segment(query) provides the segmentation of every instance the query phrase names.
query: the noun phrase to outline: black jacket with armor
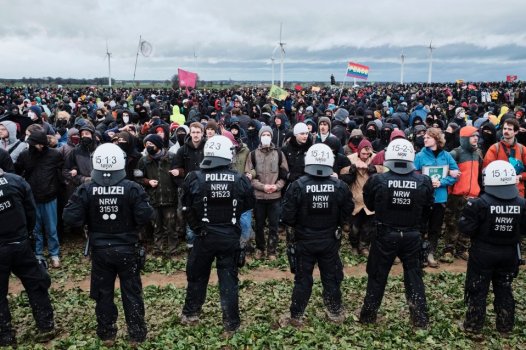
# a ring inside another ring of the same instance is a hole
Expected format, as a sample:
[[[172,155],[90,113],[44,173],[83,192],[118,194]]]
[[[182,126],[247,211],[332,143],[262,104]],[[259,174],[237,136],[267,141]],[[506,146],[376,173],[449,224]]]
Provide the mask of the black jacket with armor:
[[[500,199],[487,193],[483,193],[479,198],[469,200],[464,209],[458,223],[459,231],[471,237],[472,241],[479,241],[491,244],[500,245],[514,245],[520,242],[520,234],[526,232],[526,199],[518,197],[508,200]]]
[[[242,213],[253,208],[255,203],[254,190],[248,178],[225,166],[200,170],[192,172],[187,176],[183,185],[183,210],[190,228],[199,235],[206,231],[226,235],[234,234],[238,237],[241,233],[240,218]]]
[[[2,223],[0,229],[0,244],[10,243],[11,242],[22,241],[28,238],[28,233],[33,231],[35,225],[36,219],[35,203],[30,186],[22,177],[14,174],[4,172],[0,169],[0,222]]]
[[[327,177],[317,177],[309,175],[304,175],[294,182],[286,192],[283,204],[282,219],[283,223],[295,229],[295,240],[316,239],[333,238],[338,227],[342,225],[352,214],[354,206],[352,195],[347,184],[340,180],[331,176]]]
[[[95,246],[129,245],[137,243],[139,236],[138,227],[147,224],[153,215],[153,209],[148,202],[148,196],[140,185],[132,181],[125,179],[112,186],[97,185],[93,180],[78,187],[63,210],[63,217],[64,223],[73,227],[81,226],[87,223],[90,240],[90,245]]]
[[[364,186],[363,192],[364,202],[368,209],[375,212],[376,221],[381,225],[391,228],[400,229],[409,231],[414,230],[418,231],[427,221],[430,209],[433,205],[434,201],[434,191],[431,180],[428,176],[412,172],[408,174],[398,174],[390,171],[386,173],[376,174],[369,178]]]

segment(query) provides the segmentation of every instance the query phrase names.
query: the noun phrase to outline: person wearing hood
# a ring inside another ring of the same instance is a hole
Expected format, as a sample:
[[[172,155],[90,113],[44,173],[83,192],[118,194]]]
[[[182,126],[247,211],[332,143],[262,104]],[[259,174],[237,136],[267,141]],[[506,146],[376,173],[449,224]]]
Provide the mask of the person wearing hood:
[[[420,101],[411,113],[409,117],[409,124],[412,125],[415,117],[420,117],[420,118],[422,121],[426,119],[428,112],[425,108],[424,104],[421,102]]]
[[[373,150],[371,142],[367,139],[363,139],[358,146],[357,152],[348,156],[351,165],[341,170],[341,174],[350,174],[350,188],[353,195],[354,207],[352,218],[348,220],[353,224],[349,234],[349,240],[354,253],[367,257],[369,253],[371,238],[374,228],[373,226],[374,212],[369,210],[364,203],[363,194],[363,188],[369,177],[377,172],[377,168],[371,162],[375,154]]]
[[[187,136],[189,135],[189,127],[183,124],[178,127],[177,128],[174,135],[171,140],[173,142],[173,146],[170,147],[169,150],[170,153],[176,154],[178,149],[183,146]]]
[[[379,133],[379,129],[378,125],[375,121],[371,121],[367,123],[364,134],[367,139],[372,143],[373,142],[377,139]]]
[[[258,147],[259,143],[259,139],[258,134],[260,126],[260,124],[255,120],[250,120],[249,124],[248,122],[247,134],[246,138],[243,140],[250,150],[251,151],[255,150]]]
[[[497,132],[495,126],[492,122],[488,121],[481,125],[480,128],[479,147],[483,155],[485,155],[490,147],[497,142]]]
[[[19,139],[23,140],[26,130],[29,125],[34,124],[33,120],[24,115],[21,114],[18,106],[13,104],[9,109],[9,111],[6,116],[1,121],[10,121],[14,123],[19,131]],[[15,135],[16,137],[16,132]]]
[[[79,129],[80,142],[68,155],[65,159],[64,167],[62,173],[70,192],[81,184],[89,182],[91,179],[91,173],[93,169],[91,157],[97,146],[98,145],[95,136],[95,130],[89,125],[85,125]]]
[[[16,134],[17,128],[15,123],[11,121],[5,120],[0,122],[0,148],[6,150],[10,156],[13,163],[16,163],[20,153],[28,147],[27,143],[17,139]]]
[[[398,106],[397,105],[396,112],[392,114],[391,118],[398,121],[397,125],[400,125],[400,129],[402,130],[406,129],[409,124],[409,116],[407,113],[407,107],[405,102],[401,102]]]
[[[376,153],[371,162],[372,165],[379,166],[383,167],[385,159],[385,148]],[[389,143],[396,139],[397,139],[401,138],[406,139],[405,133],[402,131],[398,129],[394,129],[390,134]]]
[[[126,176],[127,179],[133,181],[135,180],[134,171],[137,167],[138,162],[142,155],[137,148],[137,138],[128,131],[121,131],[113,136],[112,141],[113,143],[118,145],[126,154],[126,162],[125,166]]]
[[[446,143],[444,147],[445,150],[449,152],[456,148],[460,146],[460,137],[459,135],[460,129],[459,125],[453,122],[450,122],[444,132]]]
[[[394,128],[392,124],[386,123],[385,122],[380,130],[379,137],[375,140],[372,143],[373,149],[375,152],[379,152],[385,149],[390,141],[391,132],[392,133]]]
[[[0,175],[3,172],[11,173],[15,173],[15,170],[13,162],[8,152],[0,147]]]
[[[36,105],[30,107],[27,113],[27,117],[31,119],[33,123],[33,124],[37,124],[41,126],[44,130],[46,133],[46,135],[55,135],[55,131],[52,125],[45,121],[42,117],[43,112],[41,107]]]
[[[272,142],[277,148],[281,148],[282,147],[287,135],[288,131],[285,120],[284,121],[284,116],[280,114],[274,117],[274,121],[272,127]]]
[[[180,108],[177,104],[175,105],[174,105],[172,109],[172,113],[170,116],[170,121],[173,122],[178,123],[176,124],[183,125],[185,122],[185,116],[181,113]]]
[[[460,172],[456,183],[452,186],[448,197],[444,219],[445,227],[445,247],[440,261],[448,263],[453,262],[454,256],[467,261],[468,259],[469,237],[460,234],[457,225],[460,218],[460,215],[466,204],[468,199],[478,197],[480,193],[480,185],[482,177],[482,164],[483,158],[482,154],[478,148],[479,132],[474,126],[466,126],[460,129],[460,146],[449,152],[457,164]]]
[[[289,175],[287,180],[287,184],[291,183],[305,174],[304,169],[305,165],[304,161],[305,155],[310,146],[312,146],[313,142],[312,136],[310,134],[306,124],[300,122],[295,125],[293,129],[293,136],[287,144],[282,147],[282,151],[285,156],[289,170]]]
[[[337,137],[340,141],[342,148],[346,144],[348,136],[347,129],[347,125],[349,113],[345,108],[341,107],[335,112],[331,130],[331,133]]]
[[[20,154],[15,165],[16,173],[24,177],[31,187],[36,203],[36,224],[33,232],[35,237],[35,254],[38,260],[44,260],[44,237],[47,237],[47,244],[53,267],[57,268],[60,267],[60,246],[57,229],[57,197],[61,189],[61,185],[62,179],[61,172],[64,162],[61,154],[58,150],[49,148],[46,132],[39,125],[35,125],[26,130],[29,134],[27,140],[29,147]]]
[[[312,136],[315,140],[317,136],[318,128],[316,122],[312,119],[311,118],[307,118],[304,122],[307,126],[309,130],[309,132]]]
[[[362,131],[360,128],[356,128],[351,131],[349,139],[346,146],[344,148],[344,155],[347,156],[357,152],[358,147],[360,143],[364,138]]]
[[[153,241],[152,253],[159,256],[164,255],[168,257],[173,257],[176,253],[178,238],[176,227],[177,201],[177,196],[178,188],[175,177],[170,171],[173,169],[172,165],[175,155],[167,151],[164,145],[164,141],[160,135],[154,134],[150,134],[143,139],[147,155],[142,156],[137,163],[137,168],[134,172],[135,178],[137,182],[143,185],[149,197],[150,203],[153,208],[155,213],[153,223]]]
[[[423,223],[424,232],[427,231],[427,238],[430,244],[427,260],[428,267],[438,268],[439,264],[434,258],[437,249],[439,236],[441,234],[443,221],[448,195],[448,188],[457,182],[459,174],[458,166],[450,153],[444,150],[445,140],[442,130],[435,128],[430,128],[426,130],[424,138],[424,148],[416,154],[414,162],[415,169],[431,177],[434,190],[434,204],[431,210],[428,223]],[[431,174],[432,170],[443,172],[439,174]]]

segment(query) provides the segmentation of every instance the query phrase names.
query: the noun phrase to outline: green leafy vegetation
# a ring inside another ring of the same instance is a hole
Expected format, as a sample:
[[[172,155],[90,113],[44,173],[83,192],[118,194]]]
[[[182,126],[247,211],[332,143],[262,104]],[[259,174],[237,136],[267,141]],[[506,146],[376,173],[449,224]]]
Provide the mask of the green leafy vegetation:
[[[229,339],[222,335],[221,311],[217,286],[209,287],[207,301],[204,306],[200,324],[193,327],[179,325],[179,315],[184,302],[185,290],[170,285],[165,287],[149,286],[144,289],[147,322],[149,330],[148,340],[139,347],[145,349],[345,349],[355,348],[376,349],[473,349],[526,349],[526,280],[522,270],[521,275],[513,282],[517,304],[516,323],[513,334],[506,338],[501,337],[494,329],[495,318],[492,303],[488,301],[488,316],[482,339],[477,341],[466,336],[458,327],[464,316],[463,290],[464,274],[439,273],[426,275],[425,280],[430,319],[430,329],[416,331],[411,327],[403,290],[402,277],[391,277],[376,325],[363,325],[357,322],[355,311],[361,307],[367,281],[366,277],[347,276],[341,285],[348,317],[343,325],[334,325],[326,321],[321,295],[321,284],[316,280],[310,303],[307,309],[305,327],[299,331],[290,327],[280,328],[277,324],[279,317],[288,312],[293,281],[281,280],[272,280],[262,283],[245,280],[240,285],[241,330]],[[13,323],[18,333],[19,349],[98,349],[103,348],[95,333],[96,324],[93,301],[89,298],[88,293],[79,289],[51,290],[59,336],[45,347],[34,344],[35,328],[26,294],[10,295],[9,300],[13,316]],[[126,330],[119,292],[115,298],[119,309],[118,337],[115,349],[127,349]]]

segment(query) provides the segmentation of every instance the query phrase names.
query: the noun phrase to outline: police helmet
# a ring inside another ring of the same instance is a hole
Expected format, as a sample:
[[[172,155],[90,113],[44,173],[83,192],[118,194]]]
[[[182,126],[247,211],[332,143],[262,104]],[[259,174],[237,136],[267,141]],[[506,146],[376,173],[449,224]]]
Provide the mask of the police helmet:
[[[319,143],[310,147],[307,152],[305,156],[305,166],[304,171],[308,174],[319,177],[327,177],[333,174],[334,154],[330,147],[323,143]]]
[[[205,144],[204,149],[204,156],[203,160],[200,165],[200,169],[209,169],[227,165],[231,164],[233,156],[233,152],[234,148],[232,141],[226,137],[221,135],[217,135],[208,139]]]
[[[120,147],[111,143],[104,143],[96,148],[92,156],[92,161],[93,169],[91,175],[93,181],[100,185],[107,186],[111,186],[116,184],[126,177],[125,164],[126,166],[126,155]]]
[[[519,194],[516,182],[517,175],[514,167],[509,162],[502,160],[495,160],[486,167],[484,171],[484,181],[483,181],[486,192],[500,199],[511,199],[516,198]]]
[[[413,145],[407,139],[397,138],[390,142],[387,147],[385,153],[385,157],[384,166],[388,168],[391,171],[398,174],[408,174],[414,170],[414,163],[415,153]]]

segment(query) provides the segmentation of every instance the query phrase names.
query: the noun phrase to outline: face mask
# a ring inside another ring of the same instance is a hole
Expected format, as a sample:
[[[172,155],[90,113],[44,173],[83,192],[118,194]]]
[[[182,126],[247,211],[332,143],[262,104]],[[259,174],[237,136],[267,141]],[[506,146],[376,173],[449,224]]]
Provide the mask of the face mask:
[[[81,142],[82,146],[89,147],[92,143],[92,139],[88,137],[82,137],[80,140],[80,144]]]
[[[34,121],[35,120],[38,118],[36,114],[34,112],[30,111],[29,111],[27,115],[30,119]]]
[[[264,146],[270,146],[271,142],[271,137],[269,136],[261,136],[261,144]]]
[[[88,115],[87,114],[87,111],[83,111],[80,113],[84,116]]]
[[[253,134],[256,133],[256,129],[255,128],[251,129],[249,127],[248,132],[249,134]]]
[[[122,117],[124,124],[127,124],[129,121],[129,116],[123,116],[123,119]]]
[[[118,145],[125,153],[126,151],[127,143],[125,142],[119,142]]]
[[[417,146],[419,148],[424,148],[424,136],[417,136],[415,140],[415,146]]]
[[[376,139],[377,135],[375,130],[368,129],[366,132],[367,136],[369,140],[373,140]]]
[[[146,146],[147,153],[151,155],[155,155],[157,153],[155,149],[155,146],[148,146],[147,148]]]
[[[361,137],[353,137],[352,139],[351,137],[351,142],[354,146],[358,146],[362,139]]]
[[[186,136],[186,134],[177,134],[177,141],[181,146],[184,142],[184,140]]]
[[[446,132],[444,133],[446,142],[452,141],[454,137],[454,134],[450,132]]]

